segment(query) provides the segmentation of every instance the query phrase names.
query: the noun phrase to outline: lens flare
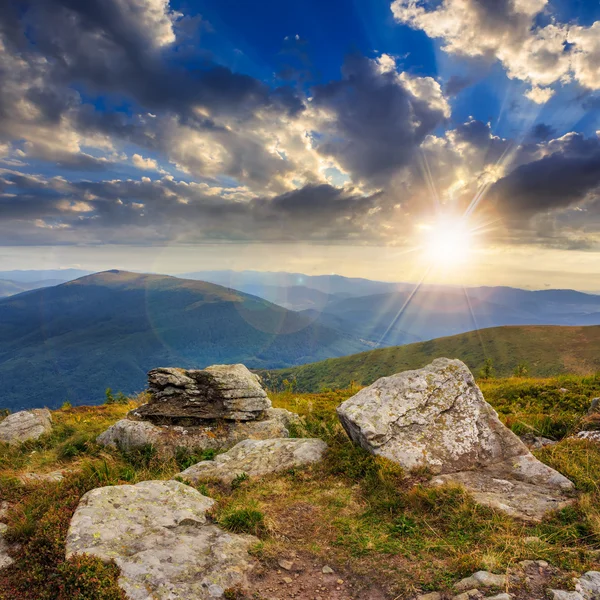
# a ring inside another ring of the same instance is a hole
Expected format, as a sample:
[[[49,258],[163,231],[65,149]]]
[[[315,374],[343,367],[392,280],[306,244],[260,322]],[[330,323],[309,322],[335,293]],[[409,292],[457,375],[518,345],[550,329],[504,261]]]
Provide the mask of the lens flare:
[[[472,231],[462,220],[441,219],[431,225],[420,225],[423,240],[422,245],[425,257],[429,263],[449,267],[458,266],[467,262],[471,256],[473,241]]]

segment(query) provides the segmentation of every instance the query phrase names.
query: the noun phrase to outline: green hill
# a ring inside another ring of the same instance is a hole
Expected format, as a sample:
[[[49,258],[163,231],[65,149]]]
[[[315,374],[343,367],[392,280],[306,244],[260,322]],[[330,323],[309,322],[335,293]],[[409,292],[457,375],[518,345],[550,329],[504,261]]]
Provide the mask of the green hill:
[[[326,388],[337,389],[346,387],[352,382],[363,385],[368,385],[380,377],[410,369],[421,368],[437,357],[460,358],[476,373],[488,358],[492,360],[496,376],[510,376],[518,364],[525,363],[531,376],[548,376],[566,373],[586,374],[600,371],[600,326],[575,327],[559,326],[505,326],[479,330],[457,335],[402,346],[379,349],[353,355],[295,367],[261,373],[272,389],[283,389],[290,381],[298,391],[318,391]]]
[[[107,386],[130,394],[145,387],[147,370],[159,366],[203,367],[210,364],[242,362],[253,368],[279,368],[359,351],[368,347],[353,337],[311,321],[306,317],[259,298],[206,282],[186,280],[166,276],[110,271],[85,277],[57,286],[26,292],[0,301],[0,380],[2,384],[1,407],[13,410],[38,406],[58,407],[66,400],[76,404],[102,401]]]

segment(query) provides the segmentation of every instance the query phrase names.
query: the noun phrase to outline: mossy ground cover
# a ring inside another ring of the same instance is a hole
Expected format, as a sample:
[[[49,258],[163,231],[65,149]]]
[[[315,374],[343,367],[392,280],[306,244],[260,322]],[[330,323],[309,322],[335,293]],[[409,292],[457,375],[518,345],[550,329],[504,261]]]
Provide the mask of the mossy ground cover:
[[[585,414],[592,397],[599,395],[600,381],[593,377],[564,377],[544,380],[524,379],[491,380],[479,382],[485,397],[495,406],[504,422],[517,432],[533,431],[562,441],[535,454],[573,480],[581,494],[577,503],[537,524],[525,524],[476,504],[457,487],[427,488],[427,472],[406,473],[388,460],[371,456],[350,442],[336,419],[335,407],[358,390],[352,388],[318,394],[272,393],[273,404],[300,413],[304,422],[292,434],[323,438],[330,446],[324,462],[305,469],[297,469],[255,480],[242,478],[228,488],[206,481],[196,487],[218,501],[212,515],[220,525],[233,531],[253,533],[262,540],[254,552],[267,566],[292,550],[352,574],[364,585],[377,580],[391,597],[406,598],[418,590],[447,589],[459,578],[481,568],[501,572],[522,559],[545,559],[567,576],[600,566],[600,445],[584,440],[562,439],[587,424]],[[9,541],[20,544],[14,553],[15,565],[0,572],[0,600],[49,599],[110,600],[123,598],[116,583],[118,568],[89,559],[64,560],[64,544],[69,521],[82,494],[95,487],[169,478],[193,461],[208,458],[200,453],[180,453],[173,459],[164,459],[151,447],[130,454],[101,448],[94,443],[95,436],[130,410],[133,405],[67,408],[54,412],[54,432],[38,441],[14,448],[0,447],[0,497],[12,504],[7,517]],[[47,472],[61,469],[66,475],[62,482],[22,484],[17,476],[28,471]]]

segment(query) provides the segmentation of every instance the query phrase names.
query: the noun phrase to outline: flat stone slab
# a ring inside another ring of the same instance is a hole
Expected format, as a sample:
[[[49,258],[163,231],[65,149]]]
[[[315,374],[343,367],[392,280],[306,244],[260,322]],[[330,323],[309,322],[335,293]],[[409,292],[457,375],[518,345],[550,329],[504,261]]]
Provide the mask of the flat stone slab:
[[[4,420],[0,422],[0,442],[5,442],[11,444],[21,443],[25,441],[38,439],[42,435],[51,431],[52,425],[52,419],[50,411],[46,409],[35,409],[31,410],[18,412],[8,415]]]
[[[569,480],[533,457],[526,456],[478,470],[465,471],[435,476],[430,483],[435,486],[451,483],[459,484],[465,488],[479,504],[485,505],[526,521],[538,522],[550,511],[564,508],[574,502],[573,485]]]
[[[201,370],[188,370],[176,368],[157,368],[148,373],[149,390],[151,401],[133,412],[140,418],[162,423],[166,420],[191,418],[208,420],[215,419],[226,419],[236,421],[254,420],[260,417],[265,410],[271,408],[271,403],[260,383],[259,377],[251,372],[242,364],[233,365],[214,365]]]
[[[191,449],[228,449],[244,439],[259,439],[284,438],[289,436],[288,425],[298,421],[298,416],[284,409],[266,409],[263,420],[240,422],[223,422],[211,425],[186,427],[180,426],[159,426],[149,422],[129,419],[122,419],[110,427],[96,439],[99,444],[111,446],[129,450],[151,444],[168,453],[173,453],[179,447]]]
[[[281,471],[291,468],[315,463],[321,460],[327,448],[327,444],[323,441],[318,439],[301,439],[281,438],[264,440],[246,440],[239,443],[225,453],[219,455],[213,460],[200,462],[181,472],[178,476],[193,482],[203,479],[215,479],[230,484],[238,475],[246,474],[251,477],[262,476],[269,473]]]
[[[421,370],[409,371],[380,379],[339,406],[337,410],[341,422],[351,439],[372,453],[386,457],[408,470],[419,467],[427,468],[435,474],[434,485],[453,482],[464,486],[478,502],[504,511],[513,516],[529,520],[540,520],[546,512],[570,503],[573,484],[558,472],[537,460],[519,438],[501,423],[495,411],[485,400],[468,368],[461,361],[441,358]]]
[[[146,481],[135,485],[112,486],[94,489],[83,496],[72,518],[66,541],[66,557],[82,553],[94,555],[105,561],[114,560],[121,570],[119,584],[129,600],[206,600],[223,597],[228,588],[246,585],[246,575],[255,565],[247,550],[259,540],[253,536],[231,534],[208,522],[206,513],[215,502],[190,487],[175,481]]]

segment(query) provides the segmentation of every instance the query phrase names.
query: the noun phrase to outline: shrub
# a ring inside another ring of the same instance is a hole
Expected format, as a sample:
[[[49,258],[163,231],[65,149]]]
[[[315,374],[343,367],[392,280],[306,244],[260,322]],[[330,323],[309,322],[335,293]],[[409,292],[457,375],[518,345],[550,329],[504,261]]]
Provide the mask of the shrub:
[[[76,555],[60,564],[57,570],[61,580],[58,586],[58,593],[57,600],[125,600],[126,596],[118,586],[119,568],[113,563],[106,564],[96,557],[85,555]]]
[[[240,533],[246,533],[259,535],[265,531],[264,518],[264,514],[260,511],[250,507],[235,509],[230,510],[220,517],[219,524],[223,527],[233,532]]]
[[[123,405],[128,404],[129,400],[123,393],[119,391],[116,395],[114,395],[111,388],[107,388],[105,394],[106,398],[105,403],[107,405],[121,404]]]

